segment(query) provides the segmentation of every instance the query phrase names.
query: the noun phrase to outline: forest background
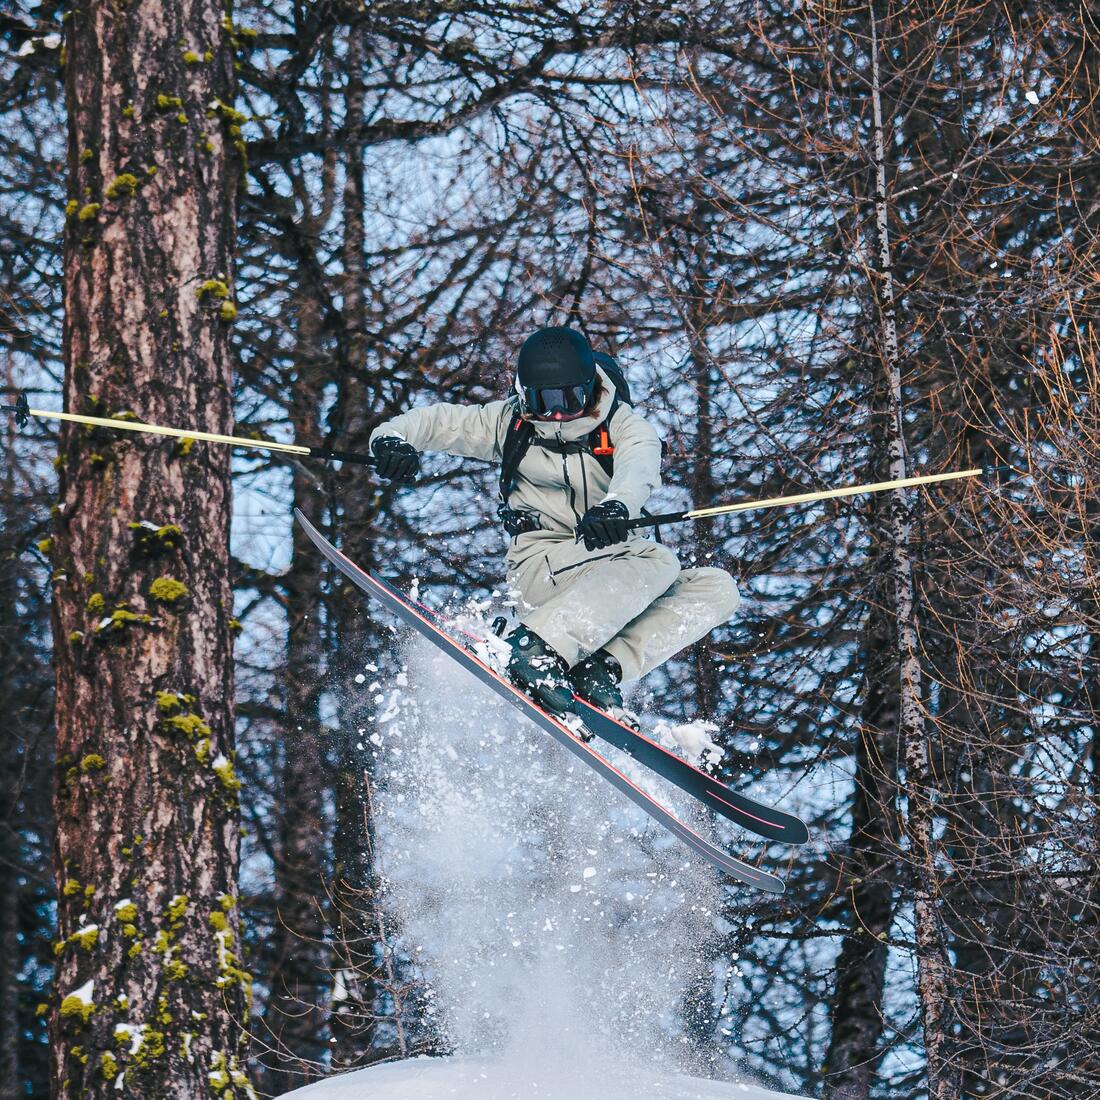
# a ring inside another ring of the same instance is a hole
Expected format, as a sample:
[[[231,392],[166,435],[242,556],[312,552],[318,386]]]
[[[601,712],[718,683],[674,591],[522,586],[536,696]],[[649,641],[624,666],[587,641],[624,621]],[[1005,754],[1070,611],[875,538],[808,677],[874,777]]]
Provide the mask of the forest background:
[[[798,855],[756,850],[790,880],[781,899],[727,886],[697,981],[676,1025],[699,1056],[788,1090],[843,1100],[1100,1097],[1100,553],[1098,24],[1087,3],[800,2],[414,3],[92,1],[80,7],[17,0],[0,18],[0,359],[9,396],[26,389],[32,405],[361,450],[373,426],[411,403],[488,400],[506,393],[519,341],[539,324],[573,323],[622,362],[641,405],[669,442],[661,502],[679,507],[980,465],[1011,466],[992,480],[738,516],[667,532],[682,557],[732,568],[745,596],[740,617],[645,682],[647,713],[715,720],[734,782],[762,779],[808,818],[815,841]],[[273,1095],[334,1069],[447,1048],[423,1007],[423,978],[379,913],[371,818],[372,751],[354,733],[376,717],[381,695],[344,689],[366,664],[393,675],[392,635],[331,580],[289,519],[297,506],[366,565],[402,585],[488,597],[502,578],[492,468],[433,457],[416,489],[395,491],[360,468],[216,449],[4,418],[0,519],[0,1096],[112,1096],[120,1072],[136,1096]],[[120,1046],[117,1019],[130,1008],[149,1023]]]

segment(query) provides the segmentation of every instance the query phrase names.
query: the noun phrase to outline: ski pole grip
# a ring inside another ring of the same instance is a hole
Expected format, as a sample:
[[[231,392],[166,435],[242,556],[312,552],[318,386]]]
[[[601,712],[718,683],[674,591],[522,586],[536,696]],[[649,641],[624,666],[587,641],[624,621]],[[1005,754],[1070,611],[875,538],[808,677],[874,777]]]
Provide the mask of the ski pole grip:
[[[372,456],[362,453],[350,452],[320,448],[310,448],[310,456],[330,460],[337,460],[343,462],[372,467],[376,465],[376,459]]]
[[[667,523],[673,523],[682,521],[689,517],[686,511],[656,515],[642,515],[627,522],[628,529],[635,529],[653,527]]]

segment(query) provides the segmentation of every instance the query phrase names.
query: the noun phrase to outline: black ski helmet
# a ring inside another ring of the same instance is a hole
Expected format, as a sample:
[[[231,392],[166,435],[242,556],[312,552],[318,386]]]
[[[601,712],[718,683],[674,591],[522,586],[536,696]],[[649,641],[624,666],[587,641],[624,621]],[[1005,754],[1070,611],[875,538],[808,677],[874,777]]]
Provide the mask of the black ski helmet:
[[[540,420],[571,420],[583,415],[592,397],[597,381],[596,361],[591,346],[583,334],[567,327],[546,327],[538,330],[525,341],[520,350],[517,371],[517,386],[526,412]]]

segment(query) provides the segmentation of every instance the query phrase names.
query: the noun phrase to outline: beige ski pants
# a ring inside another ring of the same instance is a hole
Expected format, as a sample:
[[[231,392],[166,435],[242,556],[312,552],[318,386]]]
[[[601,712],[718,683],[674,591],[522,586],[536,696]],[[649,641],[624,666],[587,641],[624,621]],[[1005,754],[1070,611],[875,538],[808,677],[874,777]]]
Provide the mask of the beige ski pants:
[[[550,645],[571,665],[602,647],[614,656],[622,667],[624,681],[639,678],[732,617],[741,602],[736,584],[728,572],[714,567],[682,569],[674,552],[655,542],[636,537],[602,550],[587,551],[572,535],[538,534],[538,551],[524,553],[522,561],[509,570],[509,581],[522,597],[520,621]]]

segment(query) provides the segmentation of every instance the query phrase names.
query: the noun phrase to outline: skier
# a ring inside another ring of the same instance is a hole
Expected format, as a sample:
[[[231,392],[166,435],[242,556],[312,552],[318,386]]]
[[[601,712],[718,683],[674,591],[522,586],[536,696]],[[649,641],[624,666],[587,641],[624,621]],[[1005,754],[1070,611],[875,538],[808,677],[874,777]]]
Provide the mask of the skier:
[[[482,405],[438,404],[412,409],[379,425],[369,440],[380,477],[412,482],[420,470],[420,451],[436,451],[502,463],[499,515],[510,538],[506,560],[508,581],[521,597],[520,626],[509,635],[508,673],[513,682],[554,714],[571,710],[573,693],[603,710],[622,714],[621,682],[639,678],[734,615],[741,599],[728,572],[713,567],[682,569],[676,555],[663,545],[632,533],[628,526],[660,483],[661,442],[654,428],[627,403],[625,381],[613,359],[595,352],[582,334],[565,326],[539,329],[525,341],[519,353],[514,396]]]

